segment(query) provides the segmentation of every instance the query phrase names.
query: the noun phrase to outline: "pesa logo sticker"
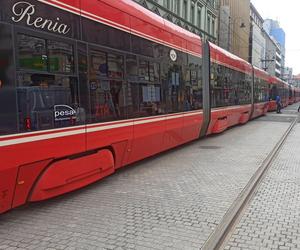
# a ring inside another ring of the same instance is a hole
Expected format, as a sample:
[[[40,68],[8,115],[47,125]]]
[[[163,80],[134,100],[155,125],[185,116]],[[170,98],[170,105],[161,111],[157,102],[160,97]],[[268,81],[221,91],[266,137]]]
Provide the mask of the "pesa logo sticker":
[[[170,58],[174,63],[177,59],[177,55],[176,51],[172,49],[173,50],[170,50],[169,56],[170,54]]]
[[[58,105],[54,106],[54,113],[55,121],[61,121],[73,119],[76,119],[76,112],[72,107],[65,105]]]

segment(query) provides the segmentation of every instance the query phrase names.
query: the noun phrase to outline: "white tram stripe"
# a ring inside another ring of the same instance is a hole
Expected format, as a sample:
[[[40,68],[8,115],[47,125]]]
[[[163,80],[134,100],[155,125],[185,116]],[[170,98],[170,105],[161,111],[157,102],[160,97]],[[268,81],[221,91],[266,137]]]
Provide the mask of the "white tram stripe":
[[[57,138],[74,135],[83,134],[84,134],[86,130],[84,129],[80,129],[82,130],[76,130],[63,132],[50,134],[34,136],[30,137],[26,137],[15,139],[3,141],[0,141],[0,147],[8,146],[12,145],[38,141],[44,140]]]
[[[86,126],[73,127],[61,132],[53,133],[54,130],[41,131],[22,134],[5,136],[1,136],[0,139],[7,138],[7,140],[0,141],[0,147],[9,146],[13,145],[38,141],[52,139],[69,136],[95,132],[131,126],[157,122],[167,120],[180,118],[202,114],[202,111],[194,111],[186,113],[182,113],[178,115],[158,116],[149,119],[149,117],[119,121],[111,122],[105,126],[105,123],[94,124],[90,124]],[[25,137],[15,138],[18,136],[23,136]],[[46,133],[49,132],[48,134],[39,134],[42,133]],[[64,128],[56,129],[57,130],[61,130]],[[15,139],[9,139],[9,137],[13,138]]]

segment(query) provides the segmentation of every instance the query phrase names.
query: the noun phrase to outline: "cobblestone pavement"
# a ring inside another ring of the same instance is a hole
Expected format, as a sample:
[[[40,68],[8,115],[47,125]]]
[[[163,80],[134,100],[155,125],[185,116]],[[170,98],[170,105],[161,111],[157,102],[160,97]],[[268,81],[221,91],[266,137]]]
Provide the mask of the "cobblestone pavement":
[[[300,249],[300,157],[300,126],[298,123],[289,136],[286,142],[273,163],[270,169],[238,225],[235,230],[228,244],[225,248],[233,250],[242,249]]]
[[[0,249],[151,249],[199,249],[204,243],[248,181],[288,127],[290,123],[284,122],[262,121],[258,119],[243,126],[239,126],[229,130],[220,135],[200,140],[125,168],[113,175],[103,180],[78,191],[47,201],[32,204],[11,211],[0,216]],[[297,184],[288,182],[289,188],[294,188]]]

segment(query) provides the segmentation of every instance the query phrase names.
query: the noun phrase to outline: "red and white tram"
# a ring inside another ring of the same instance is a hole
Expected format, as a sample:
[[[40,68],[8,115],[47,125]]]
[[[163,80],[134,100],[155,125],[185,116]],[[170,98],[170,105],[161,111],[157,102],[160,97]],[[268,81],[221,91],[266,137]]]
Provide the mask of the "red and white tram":
[[[161,18],[130,0],[24,0],[0,1],[0,199],[0,213],[19,206],[27,202],[44,200],[80,188],[111,174],[121,167],[209,134],[222,132],[228,127],[244,123],[267,112],[269,101],[268,83],[270,79],[265,73],[239,58],[209,43],[203,44],[199,37]],[[284,83],[271,83],[284,89]]]

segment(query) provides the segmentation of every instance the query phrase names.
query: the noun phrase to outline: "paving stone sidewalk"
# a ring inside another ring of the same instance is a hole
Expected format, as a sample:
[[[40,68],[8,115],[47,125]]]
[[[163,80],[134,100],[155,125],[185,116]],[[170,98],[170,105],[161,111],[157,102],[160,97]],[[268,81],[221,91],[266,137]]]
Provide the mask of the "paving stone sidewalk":
[[[261,121],[258,119],[245,125],[233,128],[220,135],[206,138],[128,167],[107,178],[88,187],[54,199],[29,205],[9,212],[0,216],[0,249],[178,249],[199,249],[220,222],[225,213],[270,151],[289,126],[288,122]]]
[[[300,126],[298,123],[289,136],[286,142],[273,163],[267,175],[263,181],[241,220],[235,230],[228,244],[225,248],[226,250],[251,249],[280,249],[293,250],[300,249]]]

